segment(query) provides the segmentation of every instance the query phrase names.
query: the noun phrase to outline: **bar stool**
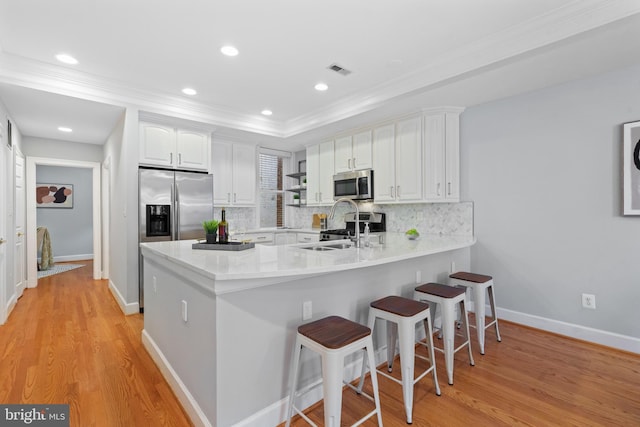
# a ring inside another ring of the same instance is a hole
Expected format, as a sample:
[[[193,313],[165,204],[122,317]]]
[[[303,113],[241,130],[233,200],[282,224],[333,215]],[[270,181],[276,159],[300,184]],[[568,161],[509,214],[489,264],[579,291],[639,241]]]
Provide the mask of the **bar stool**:
[[[295,398],[313,389],[317,385],[312,385],[300,391],[296,391],[298,377],[300,353],[303,346],[320,354],[322,361],[322,365],[324,408],[324,426],[339,427],[341,419],[342,393],[342,383],[360,393],[357,388],[343,380],[344,358],[348,355],[365,348],[367,355],[369,366],[375,366],[373,355],[373,345],[370,328],[355,322],[336,316],[330,316],[298,327],[294,352],[291,377],[290,396],[288,405],[286,426],[289,427],[294,410],[311,425],[316,426],[310,419],[295,406]],[[371,370],[371,377],[374,397],[361,393],[375,403],[375,409],[363,417],[354,425],[358,425],[375,414],[377,414],[378,425],[382,427],[382,423],[377,378],[375,370]]]
[[[435,283],[428,283],[415,287],[414,298],[420,301],[427,301],[440,305],[442,320],[442,329],[444,344],[443,349],[435,347],[435,349],[444,353],[445,359],[445,363],[449,384],[453,386],[454,353],[466,346],[468,349],[470,364],[473,367],[475,363],[472,354],[470,337],[465,300],[466,289]],[[457,318],[456,320],[455,308],[455,304],[459,304],[461,313],[463,331],[465,332],[465,340],[459,347],[454,349],[454,343]],[[435,308],[431,313],[431,318],[432,324],[435,317]]]
[[[480,348],[480,353],[484,356],[485,330],[494,324],[498,342],[501,342],[501,337],[499,331],[492,277],[490,276],[466,272],[457,272],[448,276],[452,279],[450,283],[453,286],[462,286],[472,288],[473,294],[477,335]],[[485,290],[488,292],[490,305],[491,309],[492,321],[485,325]]]
[[[398,296],[389,296],[370,303],[370,308],[368,320],[368,326],[373,332],[376,318],[387,320],[387,360],[388,372],[392,371],[397,339],[399,339],[401,370],[401,381],[380,370],[374,369],[380,374],[402,385],[403,389],[403,397],[408,425],[412,423],[413,393],[414,385],[431,371],[437,396],[441,394],[437,378],[433,341],[433,335],[429,304]],[[428,358],[415,354],[415,324],[423,321],[426,335],[426,344],[418,340],[419,344],[426,346],[429,354]],[[414,380],[414,369],[415,357],[430,361],[430,366]],[[362,390],[366,365],[363,364],[362,374],[358,389]]]

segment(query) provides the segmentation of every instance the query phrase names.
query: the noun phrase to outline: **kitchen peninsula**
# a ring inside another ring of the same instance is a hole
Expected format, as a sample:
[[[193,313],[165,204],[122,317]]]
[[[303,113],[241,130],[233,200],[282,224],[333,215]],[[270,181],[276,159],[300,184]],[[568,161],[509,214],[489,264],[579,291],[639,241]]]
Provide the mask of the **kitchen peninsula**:
[[[424,236],[412,242],[401,233],[386,233],[382,244],[376,242],[371,247],[323,250],[308,249],[328,242],[272,246],[259,245],[244,251],[192,250],[192,241],[143,243],[145,307],[143,342],[196,425],[230,426],[235,425],[275,425],[284,419],[289,377],[289,364],[297,325],[329,315],[338,315],[366,324],[369,301],[391,294],[411,297],[416,282],[445,281],[452,268],[469,269],[469,247],[476,242],[473,236]],[[303,364],[302,381],[312,382],[320,378],[319,363]],[[312,307],[312,318],[303,321],[303,306]]]

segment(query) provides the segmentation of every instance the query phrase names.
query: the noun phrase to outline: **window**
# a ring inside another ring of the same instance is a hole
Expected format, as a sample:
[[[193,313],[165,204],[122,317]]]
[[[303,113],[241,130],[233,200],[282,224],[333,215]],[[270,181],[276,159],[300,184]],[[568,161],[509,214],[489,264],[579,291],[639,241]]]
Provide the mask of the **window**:
[[[285,204],[284,184],[285,170],[289,162],[289,153],[281,153],[271,150],[266,150],[262,149],[259,155],[259,184],[260,210],[259,214],[260,218],[260,227],[282,227],[285,223],[285,212],[284,208]]]

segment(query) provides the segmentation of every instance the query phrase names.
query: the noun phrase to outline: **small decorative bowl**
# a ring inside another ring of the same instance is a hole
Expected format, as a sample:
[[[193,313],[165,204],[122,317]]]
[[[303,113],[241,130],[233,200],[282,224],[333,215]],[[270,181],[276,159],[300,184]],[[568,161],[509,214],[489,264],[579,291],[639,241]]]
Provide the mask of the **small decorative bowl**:
[[[420,237],[419,233],[415,233],[417,234],[405,234],[408,239],[411,240],[416,240]]]

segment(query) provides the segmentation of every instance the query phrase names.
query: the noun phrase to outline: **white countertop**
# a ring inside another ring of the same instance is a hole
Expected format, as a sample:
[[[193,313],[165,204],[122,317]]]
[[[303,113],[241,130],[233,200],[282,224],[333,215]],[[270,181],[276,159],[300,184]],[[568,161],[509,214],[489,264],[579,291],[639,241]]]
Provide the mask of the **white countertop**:
[[[385,244],[376,243],[371,247],[341,249],[322,251],[302,249],[307,246],[333,244],[338,241],[271,246],[257,245],[253,248],[241,251],[197,250],[192,249],[193,240],[146,243],[141,244],[142,254],[149,257],[169,261],[206,278],[212,279],[210,283],[199,284],[217,294],[237,291],[295,279],[306,276],[325,274],[389,263],[469,247],[475,243],[475,236],[435,236],[423,235],[418,240],[410,241],[401,233],[385,233]]]

